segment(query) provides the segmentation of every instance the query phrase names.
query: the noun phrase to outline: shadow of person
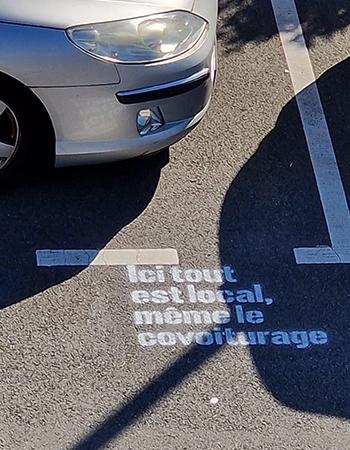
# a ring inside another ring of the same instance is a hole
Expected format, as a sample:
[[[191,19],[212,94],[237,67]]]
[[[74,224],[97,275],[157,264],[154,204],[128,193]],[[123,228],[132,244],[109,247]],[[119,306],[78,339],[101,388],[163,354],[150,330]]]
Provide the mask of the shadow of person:
[[[51,173],[38,180],[27,180],[21,185],[2,192],[0,196],[0,243],[0,283],[1,287],[0,308],[6,307],[43,291],[72,277],[81,271],[84,267],[37,268],[36,249],[102,249],[124,227],[135,219],[149,205],[157,186],[162,168],[167,162],[167,154],[162,154],[150,158],[116,164],[84,168],[65,169]]]
[[[274,303],[256,308],[257,304],[243,307],[262,311],[265,322],[258,324],[242,325],[241,331],[267,331],[265,338],[261,336],[261,346],[251,341],[250,351],[257,370],[264,384],[277,400],[293,409],[343,418],[350,418],[350,380],[349,376],[350,354],[350,317],[349,313],[350,283],[350,267],[346,265],[297,265],[293,253],[293,248],[330,244],[322,208],[296,103],[295,97],[283,109],[274,128],[261,144],[257,151],[233,181],[226,195],[220,218],[220,252],[222,264],[234,264],[239,277],[239,286],[250,286],[254,283],[260,283],[264,286],[265,294],[273,298]],[[331,69],[319,78],[318,83],[346,192],[350,194],[350,83],[350,58]],[[310,342],[310,332],[319,330],[328,335],[328,342],[323,341]],[[274,331],[286,332],[273,342],[271,336]],[[306,330],[307,334],[290,334]]]

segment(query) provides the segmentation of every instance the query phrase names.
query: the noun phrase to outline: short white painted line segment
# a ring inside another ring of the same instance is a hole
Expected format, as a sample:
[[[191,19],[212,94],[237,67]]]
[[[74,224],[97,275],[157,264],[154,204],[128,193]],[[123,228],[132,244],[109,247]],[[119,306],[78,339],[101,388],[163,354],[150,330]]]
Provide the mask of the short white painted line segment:
[[[36,251],[37,266],[42,267],[69,266],[112,266],[135,265],[179,265],[178,252],[174,249],[130,249],[108,250],[76,249],[62,250],[52,250],[42,249]]]
[[[345,193],[338,166],[329,130],[308,51],[294,0],[271,0],[277,25],[290,73],[311,160],[327,225],[332,247],[300,248],[293,249],[298,264],[350,263],[350,215]]]

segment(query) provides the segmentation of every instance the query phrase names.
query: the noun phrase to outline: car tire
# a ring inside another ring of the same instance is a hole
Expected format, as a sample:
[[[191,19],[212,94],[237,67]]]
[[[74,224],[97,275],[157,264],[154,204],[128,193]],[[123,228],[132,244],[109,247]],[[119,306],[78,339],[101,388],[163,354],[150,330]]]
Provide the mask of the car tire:
[[[48,163],[51,158],[49,146],[49,129],[45,129],[47,125],[48,120],[43,113],[40,102],[32,93],[28,93],[24,88],[20,87],[15,94],[8,89],[0,90],[0,185],[16,183],[32,174],[45,163]],[[46,143],[47,155],[44,155],[43,150]]]

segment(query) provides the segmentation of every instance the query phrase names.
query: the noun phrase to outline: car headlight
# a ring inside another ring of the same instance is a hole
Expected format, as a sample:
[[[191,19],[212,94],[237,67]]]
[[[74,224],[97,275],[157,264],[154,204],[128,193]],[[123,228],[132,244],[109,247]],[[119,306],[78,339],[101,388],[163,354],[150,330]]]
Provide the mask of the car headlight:
[[[189,50],[200,40],[208,25],[206,21],[197,15],[183,11],[175,11],[173,12],[126,20],[73,27],[66,30],[69,37],[79,48],[94,56],[113,63],[145,63],[163,61],[177,56]]]

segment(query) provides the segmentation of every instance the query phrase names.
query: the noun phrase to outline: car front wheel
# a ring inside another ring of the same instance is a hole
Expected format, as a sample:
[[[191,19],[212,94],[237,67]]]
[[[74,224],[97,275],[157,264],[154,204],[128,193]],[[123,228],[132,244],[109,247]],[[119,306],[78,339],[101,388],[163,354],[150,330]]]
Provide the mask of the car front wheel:
[[[13,110],[9,104],[5,100],[0,100],[0,175],[6,173],[6,171],[14,161],[19,151],[21,138],[19,125],[20,121],[19,117]]]
[[[44,113],[41,105],[38,100],[20,88],[13,93],[12,89],[7,89],[0,93],[0,184],[11,184],[30,175],[51,158],[50,164],[52,162],[52,151],[50,139],[50,130],[48,119]]]

